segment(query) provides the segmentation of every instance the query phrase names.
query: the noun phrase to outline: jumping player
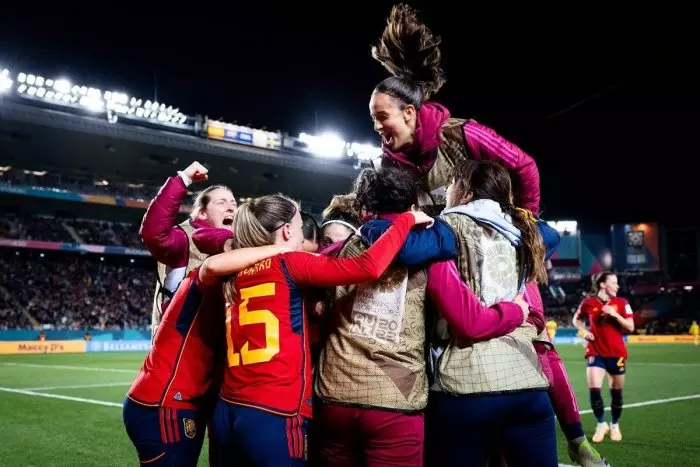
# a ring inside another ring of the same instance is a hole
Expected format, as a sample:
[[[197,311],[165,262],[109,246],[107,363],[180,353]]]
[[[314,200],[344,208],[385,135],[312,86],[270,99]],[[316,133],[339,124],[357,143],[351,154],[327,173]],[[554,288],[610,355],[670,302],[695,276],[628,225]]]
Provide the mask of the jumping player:
[[[609,433],[612,441],[618,442],[623,440],[619,424],[623,406],[623,389],[626,371],[626,361],[628,354],[623,336],[624,332],[634,332],[633,311],[626,300],[617,296],[619,288],[617,275],[609,272],[603,272],[594,279],[595,296],[589,297],[582,302],[574,316],[573,325],[583,332],[587,343],[585,354],[587,361],[587,376],[592,410],[598,422],[592,441],[598,444],[604,440],[605,435]],[[606,372],[610,377],[610,386],[612,423],[610,427],[604,420],[604,403],[601,393],[601,388]],[[588,319],[589,327],[585,328],[584,319]]]
[[[314,285],[326,287],[377,280],[390,264],[414,224],[432,225],[433,219],[419,211],[400,215],[382,238],[360,257],[339,259],[302,252],[302,220],[297,204],[281,195],[263,197],[240,206],[237,216],[234,243],[238,248],[274,244],[288,247],[293,251],[257,263],[252,267],[241,271],[226,285],[229,304],[226,314],[227,368],[212,422],[212,440],[217,459],[234,460],[248,466],[306,466],[308,421],[312,418],[311,365],[306,315],[303,305],[303,288]],[[202,283],[211,284],[240,270],[228,263],[239,254],[235,250],[207,259],[200,270]]]
[[[507,168],[513,181],[514,206],[539,214],[540,178],[535,160],[517,146],[497,134],[494,130],[471,119],[452,118],[448,109],[439,103],[430,100],[444,84],[445,78],[441,65],[440,38],[418,19],[414,10],[405,5],[397,5],[392,9],[385,29],[378,43],[372,50],[372,54],[392,75],[379,83],[372,92],[369,107],[375,130],[381,135],[383,154],[380,162],[381,166],[396,166],[406,168],[414,173],[422,190],[420,204],[440,204],[439,196],[451,181],[453,168],[465,160],[496,161]],[[551,354],[555,383],[551,394],[557,415],[568,440],[570,454],[575,461],[581,463],[585,459],[600,459],[600,455],[590,446],[583,432],[575,398],[571,389],[565,369],[554,349],[550,352],[547,336],[543,334],[535,344],[538,352]],[[537,284],[529,283],[524,294],[525,299],[534,309],[543,309]]]

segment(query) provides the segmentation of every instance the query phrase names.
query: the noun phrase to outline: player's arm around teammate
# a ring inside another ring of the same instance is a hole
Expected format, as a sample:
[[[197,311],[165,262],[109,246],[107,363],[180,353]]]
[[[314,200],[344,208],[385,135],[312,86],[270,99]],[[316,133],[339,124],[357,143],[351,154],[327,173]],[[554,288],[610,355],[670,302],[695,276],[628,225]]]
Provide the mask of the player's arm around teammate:
[[[218,460],[235,459],[252,466],[285,465],[304,466],[307,458],[306,439],[309,421],[312,417],[311,404],[311,368],[308,329],[303,302],[304,288],[311,286],[331,286],[376,280],[390,264],[414,224],[430,225],[433,220],[421,212],[406,213],[398,217],[385,236],[364,254],[354,258],[330,258],[300,251],[303,243],[302,220],[297,204],[281,195],[263,197],[241,206],[236,221],[234,245],[238,247],[259,246],[272,244],[289,246],[292,251],[258,263],[242,271],[225,284],[229,303],[226,319],[227,360],[228,366],[213,419],[212,441]],[[203,278],[227,276],[231,269],[225,268],[217,270],[210,268]],[[231,259],[238,255],[238,249],[220,256]]]
[[[202,282],[199,277],[200,271],[196,268],[182,281],[165,312],[151,348],[136,379],[129,390],[124,402],[123,417],[127,433],[135,447],[141,463],[160,466],[196,466],[201,450],[205,428],[211,413],[209,392],[218,383],[224,336],[222,328],[224,320],[224,304],[221,298],[221,288],[212,282]],[[239,251],[235,262],[226,265],[233,270],[241,270],[260,260],[281,252],[285,248],[269,246],[264,248],[243,249]],[[218,258],[213,258],[207,267],[220,268]]]

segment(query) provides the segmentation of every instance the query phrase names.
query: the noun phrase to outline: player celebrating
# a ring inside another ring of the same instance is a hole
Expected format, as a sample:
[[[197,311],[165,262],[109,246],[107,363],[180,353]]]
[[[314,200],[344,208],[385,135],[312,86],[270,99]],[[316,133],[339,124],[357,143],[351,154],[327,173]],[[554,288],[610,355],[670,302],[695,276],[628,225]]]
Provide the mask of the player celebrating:
[[[400,215],[382,238],[359,257],[338,259],[302,252],[302,220],[297,204],[282,195],[264,196],[240,207],[237,216],[234,243],[237,248],[275,244],[288,247],[293,251],[260,262],[242,271],[227,284],[229,302],[226,314],[227,368],[212,422],[212,440],[217,459],[234,460],[250,466],[307,465],[307,424],[312,415],[311,368],[310,347],[303,301],[303,288],[312,285],[328,287],[377,280],[390,264],[414,224],[431,224],[434,220],[420,211]],[[199,272],[202,282],[209,285],[239,270],[230,263],[240,253],[235,250],[206,260]]]
[[[176,224],[176,219],[183,202],[188,193],[188,187],[193,183],[208,180],[208,170],[198,162],[194,162],[183,171],[179,171],[177,176],[169,178],[151,202],[144,216],[139,234],[145,246],[158,262],[157,271],[157,282],[152,315],[152,336],[156,336],[156,331],[170,299],[181,281],[187,276],[189,272],[200,265],[207,255],[199,250],[192,240],[194,230],[201,227],[217,227],[204,230],[202,242],[215,244],[212,249],[219,251],[223,248],[223,243],[232,236],[231,230],[237,207],[236,201],[229,188],[221,185],[213,185],[200,192],[194,201],[191,217],[180,224]]]
[[[224,305],[221,299],[221,288],[202,284],[198,279],[198,269],[194,269],[181,283],[166,309],[154,338],[153,345],[146,358],[138,376],[129,390],[123,406],[123,417],[127,433],[137,450],[141,464],[164,466],[195,466],[201,450],[205,428],[211,405],[208,395],[212,386],[219,378],[224,346],[224,334],[220,324],[224,321]],[[236,257],[240,262],[231,266],[241,269],[281,251],[279,247],[268,246],[263,248],[245,249],[239,251]]]
[[[593,443],[601,443],[608,432],[612,441],[618,442],[622,440],[619,424],[623,406],[623,388],[625,379],[627,351],[623,336],[624,332],[634,332],[633,311],[626,300],[617,296],[619,288],[617,275],[609,272],[604,272],[595,277],[594,288],[597,295],[584,299],[574,316],[573,325],[583,332],[587,343],[585,355],[587,360],[587,376],[592,410],[598,421],[595,433],[592,438]],[[604,404],[601,393],[601,387],[606,374],[610,375],[610,386],[612,423],[609,427],[604,418]],[[590,326],[587,330],[583,321],[587,317]]]

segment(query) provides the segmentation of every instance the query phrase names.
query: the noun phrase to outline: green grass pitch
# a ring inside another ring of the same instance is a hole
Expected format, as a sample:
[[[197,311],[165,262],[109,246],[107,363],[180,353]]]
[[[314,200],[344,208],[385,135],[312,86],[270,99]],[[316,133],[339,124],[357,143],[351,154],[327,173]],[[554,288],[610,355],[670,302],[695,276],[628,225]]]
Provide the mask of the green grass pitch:
[[[125,393],[141,364],[144,354],[72,354],[68,355],[52,355],[0,356],[0,419],[2,423],[2,436],[0,440],[0,464],[10,466],[113,466],[136,465],[135,451],[124,431],[120,409]],[[697,465],[700,460],[700,346],[681,344],[637,344],[631,346],[624,400],[626,405],[621,422],[624,439],[622,443],[613,443],[608,439],[598,447],[615,467],[639,466],[674,467]],[[579,402],[587,434],[591,436],[595,421],[589,411],[582,346],[561,345],[558,349],[565,363]],[[559,432],[559,462],[571,465]],[[199,465],[208,465],[206,444]],[[603,389],[606,406],[610,401],[609,394]]]

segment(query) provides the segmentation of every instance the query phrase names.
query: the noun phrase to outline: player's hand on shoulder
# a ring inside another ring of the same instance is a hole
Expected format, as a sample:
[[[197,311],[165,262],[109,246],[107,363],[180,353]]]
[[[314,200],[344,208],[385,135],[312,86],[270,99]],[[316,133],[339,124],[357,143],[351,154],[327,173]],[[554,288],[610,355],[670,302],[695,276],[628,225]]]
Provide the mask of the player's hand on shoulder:
[[[595,337],[592,332],[588,331],[585,331],[583,336],[585,340],[590,341],[594,341],[595,339]]]
[[[434,224],[434,219],[422,211],[419,210],[414,207],[412,207],[411,211],[408,211],[413,215],[416,226],[422,226],[425,228],[431,228]]]
[[[530,309],[529,305],[523,298],[522,294],[517,294],[513,300],[513,302],[517,304],[521,309],[523,313],[523,323],[525,323],[529,317],[529,313]]]

